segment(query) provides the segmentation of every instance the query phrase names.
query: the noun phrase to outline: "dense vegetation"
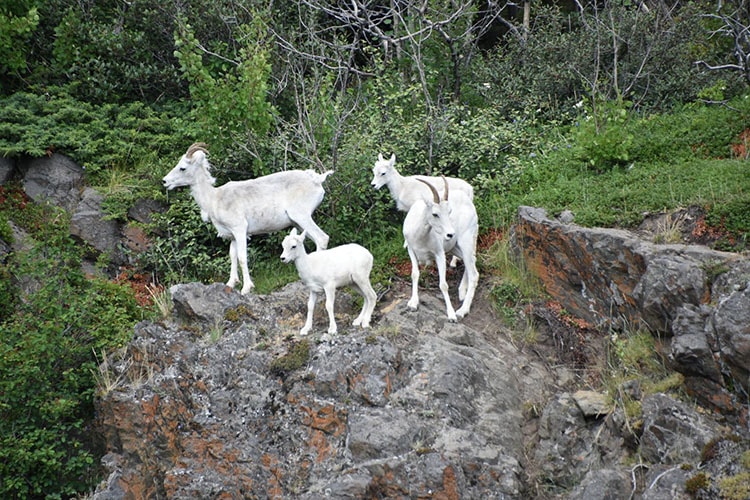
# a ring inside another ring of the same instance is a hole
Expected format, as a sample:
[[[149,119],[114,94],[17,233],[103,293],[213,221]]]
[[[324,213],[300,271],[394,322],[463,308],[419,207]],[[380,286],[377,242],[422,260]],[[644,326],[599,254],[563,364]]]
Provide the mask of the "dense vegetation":
[[[726,249],[744,250],[750,228],[750,178],[747,174],[750,115],[749,72],[741,56],[750,52],[747,35],[733,29],[750,19],[748,2],[661,2],[532,3],[528,24],[520,8],[487,2],[430,0],[421,11],[409,2],[374,1],[355,11],[352,2],[309,0],[297,2],[135,0],[131,1],[11,0],[0,7],[0,154],[12,158],[62,152],[86,167],[88,182],[105,193],[110,216],[123,221],[132,202],[143,197],[164,200],[170,208],[150,226],[154,243],[133,272],[149,273],[156,284],[226,279],[226,246],[201,219],[187,192],[164,194],[160,181],[192,141],[208,142],[218,183],[294,168],[335,169],[316,219],[336,244],[359,241],[375,253],[377,280],[387,283],[391,258],[402,258],[399,215],[387,194],[370,190],[370,169],[378,153],[395,152],[401,173],[440,172],[469,179],[475,186],[482,230],[505,229],[512,221],[518,204],[543,206],[553,213],[571,209],[580,224],[634,226],[645,212],[700,205],[709,223],[722,231]],[[87,435],[95,394],[96,356],[127,341],[134,322],[150,314],[123,283],[87,278],[80,272],[81,252],[66,233],[66,215],[28,203],[16,185],[0,187],[0,239],[13,239],[10,220],[39,242],[0,263],[0,493],[4,497],[66,497],[89,490],[96,477],[97,452]],[[281,234],[254,239],[250,256],[257,287],[264,292],[294,278],[294,270],[277,264]],[[20,279],[39,283],[21,293]]]

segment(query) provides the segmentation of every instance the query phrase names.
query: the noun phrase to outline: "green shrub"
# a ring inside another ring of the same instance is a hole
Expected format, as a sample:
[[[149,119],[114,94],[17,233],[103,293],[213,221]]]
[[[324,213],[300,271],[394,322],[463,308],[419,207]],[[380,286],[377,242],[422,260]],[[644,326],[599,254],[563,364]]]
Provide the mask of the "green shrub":
[[[193,108],[191,117],[199,124],[203,141],[209,143],[216,154],[225,155],[239,144],[246,145],[248,138],[263,137],[270,127],[274,110],[267,98],[268,80],[271,69],[269,53],[264,43],[265,27],[261,20],[263,16],[257,15],[253,23],[238,27],[237,41],[244,44],[234,49],[222,47],[229,54],[204,62],[200,43],[191,25],[183,18],[179,18],[175,38],[175,53],[184,79],[188,81]]]
[[[226,281],[229,262],[229,243],[218,237],[214,227],[201,219],[199,209],[188,190],[174,192],[169,208],[166,212],[153,214],[150,230],[154,233],[149,250],[138,256],[140,266],[157,274],[163,282],[170,284],[191,281],[212,282]],[[248,244],[248,264],[251,269],[255,256],[255,244]]]
[[[742,472],[736,475],[723,477],[718,480],[719,489],[721,498],[729,500],[742,500],[750,497],[750,472]]]
[[[24,277],[26,292],[13,291],[24,299],[17,300],[13,311],[0,324],[3,334],[0,340],[0,422],[0,496],[11,498],[46,497],[68,497],[89,490],[96,478],[96,449],[90,430],[93,413],[95,352],[106,351],[124,344],[131,337],[133,324],[142,317],[130,288],[98,279],[86,279],[81,270],[81,248],[67,234],[65,221],[35,229],[33,236],[39,241],[26,252],[14,254],[10,268],[14,278]]]
[[[574,137],[574,143],[577,148],[578,158],[585,163],[596,172],[602,172],[618,166],[626,166],[631,159],[633,140],[633,135],[628,127],[630,119],[629,109],[633,103],[620,99],[613,101],[595,101],[586,111],[575,128]]]
[[[39,22],[38,9],[30,1],[17,1],[10,5],[4,5],[0,13],[0,25],[4,26],[0,33],[0,68],[3,72],[19,70],[25,68],[28,45],[28,40],[32,35]]]

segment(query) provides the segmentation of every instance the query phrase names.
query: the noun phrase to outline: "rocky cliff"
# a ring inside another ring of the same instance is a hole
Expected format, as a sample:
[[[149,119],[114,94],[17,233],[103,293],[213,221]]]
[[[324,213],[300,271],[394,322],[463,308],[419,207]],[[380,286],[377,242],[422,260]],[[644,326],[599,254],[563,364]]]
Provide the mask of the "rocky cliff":
[[[557,309],[542,301],[525,311],[537,334],[534,341],[521,341],[497,318],[488,297],[492,282],[482,281],[471,314],[459,323],[447,323],[437,288],[425,290],[419,312],[407,311],[408,284],[396,280],[393,288],[380,297],[371,330],[347,327],[358,311],[358,296],[340,293],[336,306],[341,333],[328,343],[317,342],[326,325],[322,305],[316,314],[316,335],[301,340],[296,333],[304,321],[307,294],[298,282],[267,296],[242,296],[222,285],[184,284],[170,290],[175,311],[161,321],[139,323],[128,346],[104,360],[96,419],[107,452],[102,462],[107,476],[92,497],[99,499],[144,498],[530,498],[611,499],[750,498],[750,458],[747,415],[750,366],[750,266],[747,256],[712,251],[700,245],[657,245],[641,234],[620,230],[578,227],[568,218],[552,219],[541,209],[522,207],[512,237],[517,254],[542,281]],[[108,221],[101,210],[101,196],[82,185],[82,170],[62,155],[17,163],[0,160],[0,183],[19,178],[31,200],[53,202],[72,213],[71,232],[90,247],[92,260],[105,253],[118,265],[128,260],[123,248],[141,249],[136,224]],[[666,363],[682,375],[682,388],[669,395],[626,382],[607,394],[600,377],[613,334],[644,327],[658,336]],[[145,221],[160,206],[145,200],[127,214],[132,221]],[[624,410],[623,394],[638,407],[637,415]],[[0,257],[13,248],[0,242]]]
[[[663,393],[644,394],[637,388],[621,386],[642,408],[635,419],[613,402],[616,397],[591,388],[580,359],[567,359],[565,347],[542,352],[558,332],[550,316],[537,311],[539,343],[519,345],[493,314],[483,290],[472,313],[461,323],[447,322],[436,290],[424,293],[417,313],[406,309],[407,285],[397,286],[379,299],[372,330],[342,327],[358,314],[357,299],[343,293],[336,307],[341,331],[330,343],[296,337],[304,318],[306,291],[298,282],[267,296],[243,296],[220,285],[185,284],[172,287],[174,314],[160,323],[139,323],[129,347],[106,362],[111,385],[98,401],[98,419],[109,450],[104,460],[109,477],[97,490],[94,498],[574,498],[716,498],[722,479],[745,481],[748,441],[743,386],[728,385],[734,369],[743,369],[733,353],[745,352],[748,323],[743,323],[747,309],[726,305],[742,301],[748,294],[746,261],[737,256],[698,249],[654,246],[626,232],[585,229],[551,220],[542,211],[522,208],[515,234],[517,248],[544,281],[551,294],[571,312],[591,321],[587,363],[596,364],[594,344],[608,341],[605,334],[626,313],[628,322],[649,322],[657,308],[663,332],[671,336],[671,359],[687,380],[714,383],[730,406],[723,408],[708,396],[698,406]],[[699,363],[717,363],[720,376],[686,361],[688,349]],[[706,261],[715,265],[719,258],[722,273],[706,280]],[[324,331],[325,315],[321,309],[316,313],[317,338]],[[698,340],[684,341],[681,337],[701,335],[710,347],[702,349]],[[670,258],[683,265],[676,272]]]
[[[515,247],[531,271],[542,280],[547,291],[575,316],[584,319],[600,330],[642,328],[669,339],[670,347],[669,355],[674,368],[685,376],[686,389],[703,404],[717,411],[740,414],[747,420],[747,404],[750,387],[750,260],[744,255],[716,251],[700,245],[674,244],[656,244],[629,231],[597,228],[585,228],[548,218],[544,210],[521,206],[518,223],[514,229]]]

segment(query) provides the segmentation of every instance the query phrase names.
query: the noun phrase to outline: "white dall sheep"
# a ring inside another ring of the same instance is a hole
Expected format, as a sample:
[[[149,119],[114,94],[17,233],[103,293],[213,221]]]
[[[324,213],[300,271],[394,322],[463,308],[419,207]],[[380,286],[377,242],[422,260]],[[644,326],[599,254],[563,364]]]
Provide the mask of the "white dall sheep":
[[[322,201],[325,192],[322,183],[332,171],[321,174],[311,170],[293,170],[280,172],[254,179],[228,182],[222,186],[214,187],[216,179],[211,175],[205,143],[196,143],[191,145],[175,167],[163,179],[164,186],[169,190],[183,186],[189,186],[192,194],[200,208],[202,220],[213,223],[219,236],[231,240],[229,253],[231,262],[230,276],[227,286],[234,287],[239,281],[237,265],[241,266],[243,285],[240,293],[247,294],[254,286],[247,267],[247,239],[252,235],[268,233],[296,226],[306,230],[319,249],[326,249],[329,239],[328,235],[320,229],[312,219],[312,214]]]
[[[377,190],[386,185],[395,202],[398,210],[407,212],[416,200],[422,200],[426,203],[432,202],[432,193],[422,184],[426,182],[435,189],[439,189],[443,184],[442,178],[446,179],[452,193],[463,192],[473,202],[473,187],[467,182],[458,178],[446,177],[435,177],[420,175],[402,176],[395,167],[396,158],[394,153],[387,161],[380,153],[373,167],[373,178],[370,184]],[[458,259],[455,255],[451,262],[451,267],[455,267]]]
[[[426,203],[432,202],[432,193],[422,184],[426,182],[428,186],[438,189],[443,186],[443,179],[447,179],[451,193],[464,192],[469,200],[473,200],[473,187],[467,182],[461,179],[443,176],[435,177],[420,175],[402,176],[395,167],[396,158],[394,153],[387,161],[380,153],[373,169],[373,179],[370,184],[377,190],[386,185],[391,195],[394,199],[398,210],[407,212],[416,200],[422,200]]]
[[[469,313],[479,276],[476,266],[476,242],[478,231],[478,217],[472,201],[464,192],[451,193],[451,199],[448,198],[449,190],[447,180],[444,180],[444,196],[441,200],[436,189],[426,182],[433,194],[433,199],[428,202],[417,200],[407,213],[403,226],[403,234],[411,262],[412,294],[407,306],[414,311],[419,306],[418,285],[420,273],[419,263],[429,264],[434,261],[438,269],[439,284],[445,303],[449,320],[455,321]],[[446,278],[446,254],[454,255],[464,260],[465,270],[459,286],[459,299],[463,301],[461,307],[455,312],[450,300]]]
[[[329,320],[328,334],[335,334],[337,330],[334,314],[335,293],[337,288],[348,285],[357,290],[364,298],[364,304],[358,317],[353,321],[352,325],[368,329],[377,298],[370,282],[370,274],[373,264],[373,256],[368,250],[357,244],[348,244],[307,254],[304,245],[306,230],[298,235],[295,228],[282,242],[283,251],[280,259],[286,263],[294,262],[301,280],[310,291],[306,323],[300,331],[300,335],[307,335],[312,327],[313,315],[318,293],[324,292],[326,300],[325,304]]]

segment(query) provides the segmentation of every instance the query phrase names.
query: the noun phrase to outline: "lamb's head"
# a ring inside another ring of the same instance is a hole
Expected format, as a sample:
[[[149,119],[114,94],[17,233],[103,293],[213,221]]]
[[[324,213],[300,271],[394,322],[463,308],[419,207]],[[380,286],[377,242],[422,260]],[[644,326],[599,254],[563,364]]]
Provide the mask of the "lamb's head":
[[[301,254],[305,253],[304,244],[304,240],[307,234],[306,230],[299,234],[297,233],[297,229],[293,228],[288,236],[286,236],[282,242],[283,251],[280,258],[285,263],[289,263],[295,261]]]
[[[178,163],[163,179],[164,186],[169,190],[183,186],[190,186],[196,183],[201,178],[206,178],[210,184],[214,184],[215,180],[210,173],[210,165],[207,159],[208,153],[206,144],[198,142],[190,146]]]
[[[429,187],[433,195],[433,203],[427,203],[427,211],[429,215],[426,220],[434,233],[440,235],[446,240],[450,240],[455,237],[455,230],[451,218],[451,207],[448,200],[448,184],[447,179],[443,175],[444,189],[444,195],[442,200],[436,189],[428,182],[421,179],[416,179]]]
[[[388,183],[395,171],[395,167],[394,167],[396,158],[394,153],[387,161],[380,153],[373,169],[373,179],[371,184],[375,189],[379,189]]]

